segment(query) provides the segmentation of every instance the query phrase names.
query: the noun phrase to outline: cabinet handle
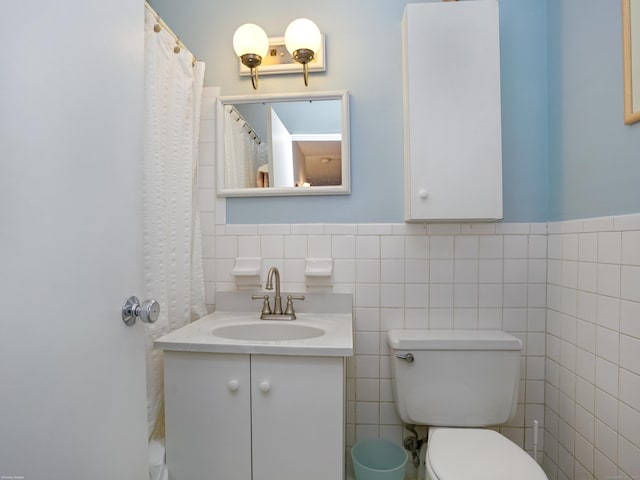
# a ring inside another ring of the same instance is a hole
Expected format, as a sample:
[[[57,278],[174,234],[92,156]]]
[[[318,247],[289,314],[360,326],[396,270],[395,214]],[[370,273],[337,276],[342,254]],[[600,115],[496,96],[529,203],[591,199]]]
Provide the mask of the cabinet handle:
[[[235,392],[238,391],[239,387],[239,381],[235,379],[228,381],[228,387],[231,392]]]
[[[260,390],[264,393],[268,393],[270,391],[271,387],[270,383],[269,382],[265,380],[266,381],[262,381],[259,385]]]
[[[427,199],[429,195],[429,194],[428,190],[424,189],[420,189],[418,193],[419,197],[422,199]]]

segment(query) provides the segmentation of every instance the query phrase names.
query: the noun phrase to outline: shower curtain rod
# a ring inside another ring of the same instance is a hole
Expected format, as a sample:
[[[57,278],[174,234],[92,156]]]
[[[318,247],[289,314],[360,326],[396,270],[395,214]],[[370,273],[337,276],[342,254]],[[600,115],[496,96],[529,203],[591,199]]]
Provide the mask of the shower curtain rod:
[[[145,0],[144,4],[146,9],[154,16],[159,27],[163,29],[172,36],[176,43],[177,48],[182,48],[188,51],[193,57],[193,63],[197,62],[197,57],[192,53],[180,39],[162,19],[146,0]],[[175,54],[180,51],[174,49]],[[155,32],[160,31],[156,29]]]
[[[239,111],[233,105],[229,105],[229,109],[228,112],[233,115],[236,115],[235,122],[243,122],[243,128],[247,133],[258,145],[262,143],[261,139],[258,135],[251,127],[248,122],[247,122]]]

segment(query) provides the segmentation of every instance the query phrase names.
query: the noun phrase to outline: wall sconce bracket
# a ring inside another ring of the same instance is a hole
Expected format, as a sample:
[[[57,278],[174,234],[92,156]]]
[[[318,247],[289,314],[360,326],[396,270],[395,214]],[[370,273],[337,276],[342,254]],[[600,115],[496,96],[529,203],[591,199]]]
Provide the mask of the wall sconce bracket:
[[[284,37],[269,37],[269,49],[267,55],[263,58],[259,68],[260,76],[281,74],[300,73],[302,68],[301,64],[296,62],[288,51],[285,45]],[[308,64],[308,72],[326,71],[325,52],[325,36],[323,33],[321,48],[316,54],[314,59]],[[242,76],[250,76],[250,69],[239,60],[239,74]]]

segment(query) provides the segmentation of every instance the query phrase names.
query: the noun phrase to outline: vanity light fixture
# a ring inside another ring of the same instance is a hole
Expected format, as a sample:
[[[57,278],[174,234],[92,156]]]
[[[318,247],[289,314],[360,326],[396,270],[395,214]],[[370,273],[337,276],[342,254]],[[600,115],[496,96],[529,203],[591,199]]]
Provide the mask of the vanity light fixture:
[[[253,89],[257,89],[258,83],[258,74],[257,67],[262,63],[262,59],[266,56],[269,48],[269,40],[266,34],[262,28],[255,24],[248,23],[239,27],[236,31],[233,38],[233,46],[236,54],[240,59],[242,63],[250,69]]]
[[[285,32],[284,39],[287,50],[292,54],[294,60],[303,65],[304,80],[305,86],[308,86],[308,65],[314,58],[321,46],[322,38],[320,31],[314,22],[306,18],[298,18],[289,24]]]

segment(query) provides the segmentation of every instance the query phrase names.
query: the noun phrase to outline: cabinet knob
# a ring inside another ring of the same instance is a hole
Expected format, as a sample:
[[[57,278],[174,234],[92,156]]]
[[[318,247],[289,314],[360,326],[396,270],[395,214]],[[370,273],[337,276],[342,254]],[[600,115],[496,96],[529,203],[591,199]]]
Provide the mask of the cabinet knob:
[[[429,194],[428,190],[424,189],[420,189],[418,193],[419,197],[422,199],[427,199],[429,195]]]
[[[262,381],[259,385],[260,390],[264,393],[268,393],[270,391],[271,387],[270,383],[269,382],[265,380],[266,381]]]
[[[235,379],[228,381],[228,387],[231,392],[236,392],[239,388],[239,381]]]

